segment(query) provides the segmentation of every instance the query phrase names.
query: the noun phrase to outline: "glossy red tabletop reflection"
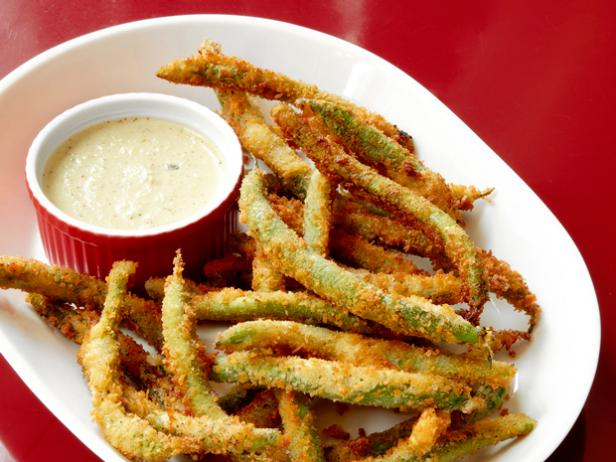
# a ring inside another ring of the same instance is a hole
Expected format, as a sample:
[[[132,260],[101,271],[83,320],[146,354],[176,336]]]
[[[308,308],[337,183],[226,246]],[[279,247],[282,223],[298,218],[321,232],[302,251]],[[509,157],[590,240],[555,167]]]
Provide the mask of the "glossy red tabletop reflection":
[[[614,452],[610,435],[616,434],[616,401],[612,398],[616,353],[616,303],[614,295],[616,256],[614,244],[614,145],[615,106],[616,7],[611,1],[563,2],[445,2],[340,0],[307,2],[273,1],[265,2],[118,0],[112,2],[1,0],[0,5],[0,77],[38,53],[65,40],[107,26],[143,18],[190,13],[225,13],[267,17],[307,26],[352,41],[394,63],[423,84],[456,113],[526,181],[563,223],[580,249],[591,272],[601,308],[603,339],[598,372],[588,402],[570,434],[550,460],[577,461],[603,460]],[[93,455],[41,405],[0,356],[0,461],[97,460]]]

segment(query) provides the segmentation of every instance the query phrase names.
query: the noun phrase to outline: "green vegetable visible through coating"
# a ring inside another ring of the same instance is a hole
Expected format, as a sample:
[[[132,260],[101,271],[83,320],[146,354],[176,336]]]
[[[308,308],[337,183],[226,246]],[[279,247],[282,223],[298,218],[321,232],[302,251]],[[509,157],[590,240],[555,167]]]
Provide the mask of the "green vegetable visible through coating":
[[[332,216],[332,189],[328,179],[316,169],[311,176],[304,206],[304,222],[303,231],[304,239],[311,248],[323,256],[327,256],[329,249],[330,232]]]
[[[108,289],[100,319],[91,329],[84,339],[79,351],[78,357],[92,393],[93,416],[108,440],[121,452],[129,458],[147,461],[161,461],[178,454],[198,451],[198,445],[193,439],[165,434],[152,427],[147,421],[136,415],[126,412],[122,404],[122,385],[119,368],[120,359],[117,338],[117,332],[122,315],[122,301],[124,297],[129,276],[134,271],[135,265],[129,262],[115,262],[108,278]]]
[[[286,390],[282,390],[277,393],[279,404],[279,410],[285,433],[289,438],[289,451],[292,462],[325,462],[320,437],[314,426],[314,419],[309,400],[303,394],[292,391]]]
[[[206,371],[201,350],[203,346],[197,337],[195,330],[195,320],[186,295],[184,291],[184,284],[182,275],[183,263],[179,252],[174,259],[173,274],[167,278],[162,309],[162,323],[165,342],[163,349],[168,367],[182,392],[186,397],[190,407],[196,416],[205,415],[215,419],[226,418],[227,414],[217,405],[216,396],[208,386]]]
[[[470,382],[476,382],[499,386],[508,387],[517,371],[513,365],[500,361],[487,361],[461,354],[457,355],[445,352],[435,347],[417,347],[401,341],[376,339],[355,334],[340,332],[290,321],[278,321],[259,320],[235,324],[219,334],[217,338],[217,348],[227,352],[255,349],[270,349],[296,352],[359,366],[373,366],[394,368],[410,372],[418,372],[441,375]]]
[[[470,317],[476,324],[483,305],[488,298],[483,273],[474,243],[453,218],[421,196],[391,180],[381,175],[375,170],[361,163],[338,146],[320,136],[295,113],[289,107],[277,106],[272,111],[273,117],[287,139],[298,145],[317,165],[322,171],[330,175],[352,183],[357,187],[376,198],[382,203],[407,215],[410,219],[415,220],[437,235],[443,242],[446,254],[455,265],[468,291],[468,302],[471,308]]]
[[[452,343],[475,343],[479,341],[479,330],[456,314],[451,308],[445,305],[435,305],[419,297],[398,297],[386,293],[376,287],[365,282],[358,276],[343,269],[309,249],[304,241],[285,225],[275,213],[265,197],[264,189],[265,185],[260,171],[254,169],[244,180],[241,188],[240,207],[250,232],[276,262],[279,270],[301,283],[306,287],[321,296],[343,306],[356,315],[379,323],[397,333],[424,337],[434,341],[442,341]]]
[[[424,197],[455,218],[459,218],[455,208],[456,202],[451,191],[440,174],[428,170],[417,158],[401,145],[370,124],[364,123],[343,107],[325,101],[309,100],[300,104],[306,114],[315,116],[330,135],[350,152],[358,155],[370,163],[382,166],[386,175],[394,181],[403,186],[407,187]]]
[[[432,406],[448,410],[465,409],[470,399],[470,389],[462,383],[437,376],[417,373],[410,373],[391,369],[363,366],[354,366],[340,362],[323,360],[314,358],[306,359],[295,357],[276,357],[253,352],[239,352],[228,354],[219,354],[212,368],[212,377],[217,381],[246,383],[274,388],[290,389],[313,396],[346,403],[391,408],[404,408],[421,409]]]

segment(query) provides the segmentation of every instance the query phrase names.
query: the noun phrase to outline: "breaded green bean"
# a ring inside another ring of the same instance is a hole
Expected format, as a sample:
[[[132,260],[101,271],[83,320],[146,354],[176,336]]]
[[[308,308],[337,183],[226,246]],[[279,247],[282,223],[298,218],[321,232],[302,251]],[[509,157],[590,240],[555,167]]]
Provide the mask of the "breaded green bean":
[[[268,389],[259,392],[254,396],[252,400],[238,410],[236,414],[242,421],[253,424],[256,428],[277,428],[281,425],[281,420],[278,408],[278,401],[273,390]]]
[[[261,248],[258,245],[252,262],[252,286],[253,290],[270,291],[285,290],[284,275],[275,269]]]
[[[541,310],[536,301],[536,297],[530,290],[521,275],[517,272],[513,270],[509,264],[493,256],[491,252],[483,250],[479,250],[478,252],[481,259],[489,290],[498,296],[505,299],[517,310],[528,314],[529,318],[529,332],[531,332],[538,321]]]
[[[219,354],[212,368],[212,376],[216,381],[250,383],[254,385],[285,389],[290,389],[316,397],[353,404],[394,408],[404,408],[421,409],[431,406],[449,410],[465,409],[470,401],[470,389],[462,383],[437,376],[417,373],[410,373],[391,369],[363,366],[355,366],[344,363],[313,358],[307,359],[296,357],[273,357],[254,352],[238,352],[229,354]]]
[[[324,328],[288,321],[257,320],[237,324],[218,334],[216,346],[226,352],[254,349],[274,349],[309,355],[359,366],[375,366],[399,369],[409,372],[417,372],[440,375],[469,382],[478,382],[494,386],[508,387],[516,372],[515,366],[501,361],[482,361],[466,355],[456,355],[447,353],[437,348],[417,347],[401,341],[376,339],[355,334],[332,331]]]
[[[303,394],[288,390],[282,390],[277,393],[279,404],[279,410],[285,434],[289,437],[289,451],[291,460],[295,462],[325,462],[321,441],[320,437],[314,426],[314,419],[309,401]]]
[[[184,283],[182,275],[183,262],[179,251],[174,260],[173,274],[167,278],[165,285],[165,295],[162,306],[162,325],[165,342],[163,350],[167,365],[172,374],[174,379],[182,393],[186,398],[188,404],[196,416],[206,415],[214,419],[224,419],[228,415],[218,406],[216,397],[210,388],[207,379],[206,365],[203,360],[203,346],[196,335],[194,314],[188,302],[188,298],[184,290]]]
[[[27,293],[26,300],[38,315],[44,319],[52,326],[59,330],[63,336],[77,344],[81,344],[92,326],[96,324],[100,318],[100,313],[91,308],[77,309],[61,302],[53,302],[46,297],[42,295],[34,293]],[[139,345],[131,338],[123,334],[118,336],[118,341],[123,342],[125,338],[128,343],[133,343]]]
[[[329,249],[330,233],[332,214],[332,189],[329,180],[316,169],[311,176],[305,201],[303,217],[304,221],[303,232],[304,239],[311,248],[323,256],[327,256]]]
[[[320,437],[314,426],[314,419],[309,400],[303,395],[290,390],[282,390],[277,393],[279,404],[279,409],[285,433],[290,438],[289,449],[291,459],[306,462],[325,461],[323,450]],[[332,189],[328,180],[316,169],[311,176],[304,204],[303,223],[303,233],[305,241],[310,248],[323,256],[327,256],[329,249],[330,232],[332,213]]]
[[[308,187],[310,175],[310,167],[298,157],[294,150],[267,125],[258,109],[252,106],[245,95],[237,92],[228,92],[216,91],[223,108],[223,115],[234,128],[240,138],[245,149],[266,163],[282,180],[286,187],[300,198],[304,198]],[[363,245],[366,249],[356,249],[353,254],[357,257],[364,254],[363,250],[370,250],[369,246]],[[362,261],[379,261],[379,259],[373,259],[366,257]],[[309,235],[312,231],[308,229],[308,240],[313,238]],[[369,244],[362,241],[360,244]],[[312,199],[307,203],[313,203]],[[350,250],[347,246],[344,250]]]
[[[357,237],[337,230],[333,230],[331,243],[332,249],[344,262],[354,262],[373,271],[395,272],[395,274],[375,274],[367,272],[359,272],[363,279],[384,290],[404,296],[415,295],[427,298],[436,303],[446,303],[455,304],[463,301],[462,285],[459,279],[451,274],[439,272],[432,276],[422,275],[411,275],[406,273],[419,271],[408,257],[400,253],[377,246]],[[286,223],[299,234],[304,229],[297,213],[301,213],[302,205],[295,200],[269,194],[269,199],[274,201],[272,206]]]
[[[494,188],[489,188],[481,190],[472,185],[462,185],[449,183],[449,187],[453,195],[456,202],[456,207],[460,210],[471,210],[473,207],[475,202],[480,199],[485,198],[491,194],[494,190]]]
[[[249,402],[261,389],[243,384],[237,384],[219,397],[218,404],[226,413],[233,414]]]
[[[352,201],[347,197],[339,196],[334,204],[335,222],[349,232],[358,234],[368,240],[380,242],[384,245],[389,246],[430,258],[437,268],[449,268],[449,263],[445,261],[441,249],[426,237],[421,230],[408,227],[401,223],[386,217],[374,215]],[[538,321],[540,314],[540,308],[536,302],[536,297],[530,290],[521,275],[512,269],[509,264],[497,258],[488,251],[481,249],[477,249],[477,254],[484,271],[484,277],[489,291],[506,300],[517,310],[529,315],[529,326],[531,331]]]
[[[172,82],[250,93],[264,98],[292,102],[305,98],[315,98],[333,102],[346,108],[354,113],[360,119],[377,127],[386,134],[405,146],[412,153],[414,149],[412,137],[389,122],[382,117],[337,96],[320,90],[316,86],[293,80],[282,74],[256,67],[246,61],[230,56],[225,56],[213,47],[208,47],[196,55],[183,60],[176,60],[160,68],[157,72],[157,76]]]
[[[191,416],[172,410],[161,408],[148,399],[146,392],[136,390],[133,386],[126,385],[124,393],[124,403],[129,411],[143,418],[159,431],[174,435],[182,435],[193,441],[197,441],[197,448],[191,452],[208,452],[216,454],[240,454],[248,458],[251,452],[279,452],[278,447],[284,448],[286,440],[279,431],[274,429],[258,428],[249,423],[243,422],[236,416],[229,416],[225,419],[214,419],[207,416]]]
[[[383,167],[385,175],[401,185],[406,187],[421,195],[453,217],[459,220],[459,213],[455,208],[456,202],[451,191],[442,176],[426,168],[424,164],[398,143],[373,126],[363,122],[346,109],[337,105],[325,101],[310,100],[301,102],[300,106],[306,115],[315,117],[335,141],[345,147],[347,151],[357,155],[372,164],[376,164]]]
[[[279,410],[285,432],[290,438],[289,450],[292,460],[308,462],[315,461],[325,462],[320,437],[314,426],[314,420],[308,399],[303,395],[290,390],[280,390],[277,395],[279,402]],[[331,223],[332,205],[331,197],[332,193],[328,179],[315,170],[311,176],[309,185],[304,205],[303,224],[303,232],[305,241],[310,248],[325,257],[329,251],[329,239]]]
[[[395,446],[401,439],[405,439],[409,437],[417,420],[418,416],[414,416],[395,425],[381,432],[377,432],[348,441],[338,443],[327,452],[327,462],[348,462],[371,456],[376,457],[385,453],[391,448]]]
[[[136,342],[133,349],[140,350],[140,354],[131,354],[123,345],[126,341],[130,346],[134,342],[127,336],[117,333],[120,361],[125,368],[127,364],[143,370],[137,379],[148,388],[147,397],[143,392],[139,392],[129,385],[122,386],[121,402],[128,406],[129,411],[143,417],[158,430],[196,438],[191,444],[196,445],[199,451],[219,453],[238,452],[254,450],[260,450],[265,447],[283,445],[283,440],[279,432],[256,430],[237,421],[224,421],[218,427],[208,418],[191,418],[172,410],[169,404],[169,396],[157,397],[158,387],[166,382],[166,378],[151,370],[155,365],[149,367],[149,362],[155,364],[160,361],[156,360],[141,364],[136,364],[146,354]],[[99,316],[97,312],[88,317],[83,310],[77,312],[56,307],[49,319],[62,324],[55,324],[66,336],[67,330],[62,328],[70,321],[73,342],[80,343],[91,326],[91,321],[98,322]],[[31,298],[38,313],[41,300],[40,296]],[[161,391],[168,394],[171,388],[166,384]],[[196,448],[190,447],[181,452],[193,452]],[[117,374],[116,367],[110,371],[114,378]],[[157,405],[151,400],[156,397],[161,404]],[[54,316],[60,311],[61,318]],[[164,411],[159,407],[164,405]]]
[[[278,195],[273,193],[268,194],[268,200],[276,212],[285,223],[299,235],[304,235],[304,204],[297,199]]]
[[[377,240],[386,245],[417,253],[422,256],[431,258],[436,267],[450,267],[447,263],[443,266],[443,256],[436,246],[425,246],[421,237],[426,238],[421,231],[406,227],[402,224],[381,216],[375,216],[367,212],[362,212],[348,203],[337,215],[336,222],[351,232],[355,232],[367,239]],[[507,301],[518,311],[525,313],[529,316],[529,329],[531,332],[538,321],[541,311],[536,301],[536,297],[530,290],[521,275],[512,269],[509,264],[493,256],[489,251],[477,248],[477,255],[483,268],[487,289]],[[382,288],[391,290],[402,295],[413,293],[421,294],[415,287],[418,281],[411,277],[398,275],[393,279],[387,276],[379,275],[367,280]],[[461,301],[460,282],[448,273],[440,282],[446,283],[450,290],[443,290],[443,294],[450,294],[450,298],[440,298],[445,303],[457,303]],[[365,268],[375,272],[388,272],[385,267],[380,268],[378,263],[369,268],[367,260]],[[332,247],[338,245],[335,231],[332,237]],[[367,254],[366,246],[359,244],[355,247]],[[369,261],[389,261],[394,257],[388,253],[389,259],[383,258]]]
[[[523,414],[510,414],[502,417],[484,419],[469,425],[462,429],[446,433],[433,450],[422,459],[416,460],[426,460],[432,462],[452,462],[464,456],[475,452],[485,447],[493,445],[508,439],[525,436],[533,430],[536,424],[534,420]]]
[[[310,116],[315,115],[338,143],[346,146],[348,150],[358,154],[371,163],[376,163],[383,166],[389,177],[402,184],[410,185],[409,181],[414,175],[423,173],[426,169],[423,163],[410,154],[404,147],[385,135],[375,127],[361,121],[345,108],[330,102],[314,99],[299,102],[299,108]]]
[[[68,339],[80,345],[89,331],[100,319],[100,313],[92,309],[76,309],[72,307],[60,305],[56,302],[52,302],[40,294],[28,294],[27,300],[35,311],[51,325],[56,328]],[[141,345],[128,335],[117,333],[121,367],[133,381],[147,387],[157,386],[163,376],[165,371],[159,356],[148,354]]]
[[[203,268],[203,274],[205,278],[207,286],[214,287],[223,287],[250,288],[251,282],[251,262],[235,254],[228,254],[218,259],[211,260],[206,263]]]
[[[361,237],[341,230],[332,230],[331,251],[333,255],[346,263],[363,268],[375,273],[423,273],[412,261],[409,256],[395,250],[387,249],[377,245],[373,244]]]
[[[104,302],[107,289],[104,282],[91,276],[80,274],[73,270],[50,265],[35,260],[16,257],[0,256],[0,288],[14,288],[29,292],[38,293],[52,300],[74,303],[79,306],[92,306],[100,309]],[[159,349],[163,343],[160,320],[160,309],[155,302],[144,300],[129,294],[122,300],[126,310],[126,319],[129,327],[154,346]]]
[[[175,398],[175,387],[167,375],[160,355],[147,353],[140,344],[127,335],[117,331],[117,337],[121,370],[128,376],[130,380],[141,388],[148,390],[148,397],[166,408],[176,408],[183,411],[182,405]],[[52,302],[39,294],[29,294],[27,299],[35,311],[51,325],[56,328],[68,339],[80,345],[90,330],[100,320],[100,312],[90,309],[77,309],[73,307]]]
[[[402,440],[389,452],[381,457],[367,459],[365,462],[390,461],[402,461],[409,457],[418,455],[422,456],[432,449],[438,439],[447,429],[451,422],[450,414],[446,411],[438,411],[433,408],[428,408],[422,412],[414,426],[411,434],[408,439]]]
[[[122,303],[125,295],[128,278],[135,268],[134,264],[127,262],[115,262],[108,278],[108,289],[100,319],[91,329],[81,345],[78,356],[91,391],[93,407],[92,414],[108,441],[123,454],[131,459],[154,461],[161,461],[178,454],[189,452],[197,452],[198,446],[194,439],[169,435],[156,430],[145,420],[133,414],[127,413],[122,404],[122,388],[119,369],[120,357],[116,334],[122,314]]]
[[[345,307],[354,314],[381,324],[393,331],[403,335],[420,336],[437,342],[441,341],[451,343],[475,343],[479,341],[479,330],[456,314],[451,307],[444,305],[434,305],[425,299],[415,296],[403,298],[388,294],[312,251],[300,237],[286,226],[273,210],[265,196],[262,172],[254,170],[244,178],[241,189],[240,206],[244,219],[248,225],[249,231],[275,261],[280,270],[320,296]]]
[[[272,115],[286,137],[296,143],[327,174],[350,182],[367,193],[372,195],[384,204],[406,214],[409,218],[416,220],[440,238],[443,242],[446,254],[455,265],[468,291],[468,302],[470,306],[470,318],[477,323],[482,307],[487,299],[487,292],[482,270],[474,244],[464,230],[446,213],[421,196],[383,176],[370,167],[362,164],[337,145],[327,142],[302,121],[301,117],[285,106],[277,106],[272,110]]]
[[[459,278],[450,273],[444,273],[440,270],[432,275],[412,274],[397,272],[392,274],[380,273],[375,273],[359,270],[353,270],[358,274],[366,281],[386,291],[403,296],[417,295],[428,299],[437,304],[445,303],[450,304],[455,304],[463,302],[463,286]]]
[[[237,322],[253,320],[261,318],[272,319],[287,319],[310,324],[325,324],[335,326],[345,331],[377,335],[392,335],[387,330],[374,323],[364,320],[333,304],[306,292],[284,292],[246,291],[230,288],[204,294],[193,294],[189,302],[195,312],[197,319],[202,320],[229,322]],[[159,283],[154,279],[148,285],[150,295],[156,299],[159,295]]]
[[[371,242],[378,242],[386,246],[399,249],[405,252],[415,254],[433,259],[438,258],[440,261],[443,257],[441,246],[427,237],[423,231],[408,226],[387,216],[379,215],[369,211],[358,203],[345,196],[338,196],[334,204],[334,222],[351,234],[357,234]]]
[[[410,435],[416,419],[410,419],[383,432],[373,434],[340,444],[328,453],[327,462],[373,461],[420,462],[452,462],[464,456],[475,452],[481,449],[512,438],[525,436],[535,427],[535,421],[523,414],[510,414],[503,417],[487,418],[468,425],[460,429],[447,431],[437,442],[433,450],[424,455],[416,454],[407,454],[403,457],[388,457],[400,438],[406,438]]]
[[[484,405],[473,410],[473,412],[466,414],[463,417],[464,422],[470,423],[484,418],[494,411],[501,408],[507,395],[508,388],[506,385],[502,386],[478,383],[473,384],[472,396],[478,397],[483,400]]]
[[[278,135],[272,129],[265,121],[259,109],[252,105],[245,93],[230,91],[217,90],[217,95],[222,107],[222,115],[233,128],[241,142],[243,148],[265,163],[281,180],[285,188],[301,198],[305,197],[308,187],[311,170],[310,166],[298,156],[296,152]]]
[[[407,272],[415,272],[419,271],[408,257],[396,251],[377,246],[365,239],[354,234],[350,234],[341,229],[331,229],[330,242],[331,251],[340,259],[350,264],[355,264],[375,272],[392,272],[396,271]],[[306,211],[302,203],[298,200],[280,196],[271,193],[268,198],[273,208],[283,221],[299,235],[305,235],[304,224],[300,217],[305,215]]]

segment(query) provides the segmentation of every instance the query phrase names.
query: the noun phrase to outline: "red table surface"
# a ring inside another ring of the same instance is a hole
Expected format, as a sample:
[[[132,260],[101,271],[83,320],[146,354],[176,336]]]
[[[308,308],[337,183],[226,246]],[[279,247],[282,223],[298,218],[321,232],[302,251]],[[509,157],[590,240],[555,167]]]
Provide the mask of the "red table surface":
[[[598,371],[589,399],[573,429],[550,460],[595,461],[614,453],[611,436],[616,435],[616,401],[613,397],[616,351],[614,276],[616,265],[616,246],[610,242],[614,235],[614,156],[615,111],[616,4],[607,0],[590,1],[498,2],[353,1],[347,0],[301,2],[287,1],[254,2],[125,0],[89,2],[77,0],[0,0],[0,77],[45,49],[76,36],[114,24],[151,17],[192,13],[224,13],[268,17],[309,27],[352,41],[392,62],[419,81],[451,108],[529,184],[561,221],[578,245],[590,270],[601,306],[602,328],[602,351]],[[98,459],[43,407],[0,356],[0,443],[0,460],[37,461]]]

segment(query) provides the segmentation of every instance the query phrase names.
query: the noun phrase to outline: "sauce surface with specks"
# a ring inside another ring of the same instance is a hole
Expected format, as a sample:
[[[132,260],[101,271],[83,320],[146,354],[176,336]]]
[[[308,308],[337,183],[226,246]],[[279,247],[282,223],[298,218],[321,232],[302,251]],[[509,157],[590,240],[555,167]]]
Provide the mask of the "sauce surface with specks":
[[[47,164],[42,179],[43,190],[50,201],[71,217],[93,225],[120,230],[138,230],[167,225],[188,217],[206,206],[214,197],[224,173],[215,147],[212,142],[199,133],[178,123],[149,117],[138,117],[104,121],[88,127],[70,137],[54,151]]]

